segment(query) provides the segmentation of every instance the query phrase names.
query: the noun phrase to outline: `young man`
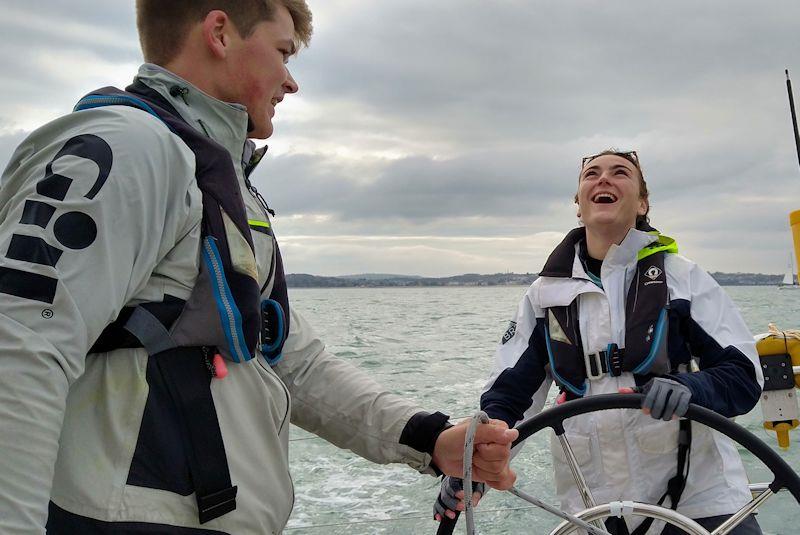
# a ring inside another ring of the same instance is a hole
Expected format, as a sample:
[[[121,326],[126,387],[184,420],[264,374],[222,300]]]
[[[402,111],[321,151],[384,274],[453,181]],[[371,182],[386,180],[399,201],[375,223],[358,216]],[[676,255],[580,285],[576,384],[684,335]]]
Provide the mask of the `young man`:
[[[247,179],[262,155],[247,138],[269,138],[276,105],[298,88],[285,63],[311,36],[311,14],[304,0],[138,0],[138,25],[146,63],[126,92],[105,87],[82,99],[75,111],[35,131],[16,150],[2,178],[0,198],[0,526],[3,535],[39,533],[168,534],[248,534],[281,532],[292,510],[293,494],[287,455],[289,421],[378,463],[404,462],[421,471],[460,474],[465,426],[447,427],[446,415],[425,413],[410,402],[388,394],[356,368],[331,356],[303,318],[289,307],[280,253],[271,229],[267,206]],[[509,445],[517,434],[496,421],[478,430],[475,466],[477,477],[498,488],[509,488],[515,477],[508,467]]]

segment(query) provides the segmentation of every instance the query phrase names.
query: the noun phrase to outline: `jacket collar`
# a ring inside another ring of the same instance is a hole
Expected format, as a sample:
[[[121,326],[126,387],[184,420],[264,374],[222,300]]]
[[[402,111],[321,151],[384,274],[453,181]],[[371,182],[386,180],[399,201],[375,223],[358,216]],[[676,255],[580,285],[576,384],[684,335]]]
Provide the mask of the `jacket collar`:
[[[227,149],[235,162],[241,162],[246,153],[252,153],[252,142],[247,140],[249,117],[244,106],[219,100],[205,93],[184,79],[158,65],[146,63],[140,67],[136,78],[163,96],[178,112],[185,121]]]
[[[579,227],[569,232],[562,242],[558,245],[550,255],[539,275],[541,277],[568,278],[588,278],[580,258],[581,247],[585,248],[586,231],[584,227]],[[637,263],[639,252],[650,244],[659,240],[659,234],[649,226],[641,230],[631,229],[619,245],[612,244],[603,263],[610,266],[625,266]]]

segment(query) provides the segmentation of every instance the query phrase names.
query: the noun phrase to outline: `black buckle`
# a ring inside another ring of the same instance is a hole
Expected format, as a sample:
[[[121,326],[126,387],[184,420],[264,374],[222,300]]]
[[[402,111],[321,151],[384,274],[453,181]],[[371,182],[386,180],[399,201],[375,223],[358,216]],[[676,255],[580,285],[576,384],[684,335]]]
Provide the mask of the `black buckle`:
[[[608,345],[608,359],[610,367],[609,373],[613,376],[616,377],[620,376],[622,372],[624,352],[624,350],[620,349],[614,342]]]
[[[236,503],[235,499],[237,494],[238,488],[236,485],[223,490],[204,496],[197,495],[197,499],[200,525],[208,522],[236,509]]]

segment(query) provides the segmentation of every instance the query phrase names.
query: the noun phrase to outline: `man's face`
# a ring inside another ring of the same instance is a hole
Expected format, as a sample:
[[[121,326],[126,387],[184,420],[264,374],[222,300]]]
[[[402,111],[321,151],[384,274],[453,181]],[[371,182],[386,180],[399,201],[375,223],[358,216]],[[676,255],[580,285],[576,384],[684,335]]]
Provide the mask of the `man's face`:
[[[295,33],[294,23],[287,9],[282,5],[277,5],[274,20],[259,23],[250,36],[244,39],[234,34],[229,52],[227,87],[223,88],[224,93],[223,100],[242,104],[246,107],[254,128],[249,132],[248,137],[258,139],[265,139],[271,136],[273,132],[272,118],[275,114],[275,106],[284,99],[285,94],[298,92],[298,86],[285,66],[295,49],[293,38]]]
[[[604,226],[632,228],[635,224],[637,215],[644,215],[647,210],[647,201],[640,198],[639,172],[633,164],[625,158],[613,155],[602,155],[587,163],[581,172],[578,193],[578,200],[580,216],[586,227],[598,229]]]

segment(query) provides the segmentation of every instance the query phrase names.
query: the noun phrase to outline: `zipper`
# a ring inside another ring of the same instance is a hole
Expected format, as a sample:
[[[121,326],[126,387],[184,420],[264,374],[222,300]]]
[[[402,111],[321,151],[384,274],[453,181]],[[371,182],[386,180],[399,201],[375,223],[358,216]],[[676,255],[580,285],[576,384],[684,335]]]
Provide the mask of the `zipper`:
[[[265,218],[269,221],[269,216],[275,216],[274,210],[270,209],[265,199],[261,195],[249,179],[248,166],[252,170],[262,158],[264,153],[262,152],[260,156],[256,156],[259,151],[255,151],[252,158],[250,164],[243,167],[243,175],[245,184],[250,194],[258,204]],[[270,270],[264,284],[260,289],[260,293],[264,293],[274,276],[276,268],[277,254],[277,242],[273,233],[271,237],[273,241],[273,245],[272,258],[270,266]],[[256,159],[255,163],[252,162]]]
[[[247,361],[247,358],[242,359],[239,336],[238,336],[236,320],[232,304],[230,302],[226,290],[224,277],[222,268],[212,246],[211,238],[206,237],[204,244],[208,260],[207,264],[211,267],[217,287],[219,298],[218,303],[222,305],[222,309],[228,322],[229,334],[231,338],[232,348],[236,353],[236,362]]]

